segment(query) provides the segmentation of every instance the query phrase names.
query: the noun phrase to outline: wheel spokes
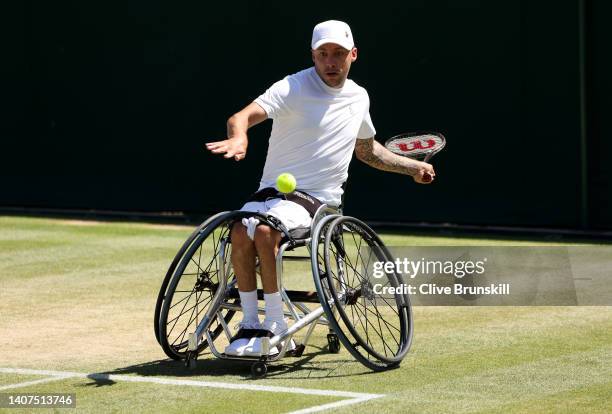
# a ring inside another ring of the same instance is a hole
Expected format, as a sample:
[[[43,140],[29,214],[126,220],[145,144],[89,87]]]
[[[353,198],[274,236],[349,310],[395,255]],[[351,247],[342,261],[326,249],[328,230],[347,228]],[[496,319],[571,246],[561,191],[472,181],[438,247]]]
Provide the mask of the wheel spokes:
[[[336,228],[328,230],[327,235],[335,239],[326,242],[326,261],[328,277],[336,304],[344,325],[354,339],[350,341],[360,345],[356,351],[369,361],[377,364],[383,361],[392,361],[405,352],[406,334],[404,322],[407,316],[401,309],[402,302],[396,293],[395,300],[386,298],[382,295],[374,293],[369,273],[373,260],[389,261],[388,254],[375,235],[371,236],[361,223],[351,223],[352,218],[337,219],[332,225]],[[387,275],[387,280],[381,280],[383,286],[399,286],[395,274]]]
[[[186,346],[186,334],[195,331],[199,323],[211,304],[219,284],[220,275],[225,274],[221,257],[221,245],[227,246],[224,257],[229,258],[230,251],[228,242],[229,228],[229,223],[224,223],[209,234],[193,254],[188,259],[181,274],[170,303],[168,305],[168,315],[166,321],[166,337],[170,345],[178,351]]]

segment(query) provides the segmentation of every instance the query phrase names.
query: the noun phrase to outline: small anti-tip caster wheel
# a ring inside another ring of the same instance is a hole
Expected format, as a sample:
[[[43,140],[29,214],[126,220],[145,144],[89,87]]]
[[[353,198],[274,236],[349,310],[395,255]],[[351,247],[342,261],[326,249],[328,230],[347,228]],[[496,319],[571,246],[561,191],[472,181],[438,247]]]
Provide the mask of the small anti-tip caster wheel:
[[[267,367],[266,363],[261,361],[256,361],[258,362],[253,363],[251,367],[251,371],[253,376],[257,378],[264,377],[267,372]]]
[[[331,333],[327,335],[328,347],[330,353],[339,353],[341,347],[338,336],[334,333]]]
[[[305,345],[303,344],[299,344],[293,352],[293,356],[296,357],[301,357],[305,349]]]

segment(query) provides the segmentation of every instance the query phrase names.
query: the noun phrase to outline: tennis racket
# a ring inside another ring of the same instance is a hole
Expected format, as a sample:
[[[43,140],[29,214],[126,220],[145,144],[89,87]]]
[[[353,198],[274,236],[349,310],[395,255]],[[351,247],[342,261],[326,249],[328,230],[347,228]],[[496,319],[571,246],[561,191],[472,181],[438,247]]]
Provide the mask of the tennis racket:
[[[415,132],[399,134],[387,140],[384,145],[386,148],[395,154],[407,157],[421,161],[428,162],[431,158],[445,147],[446,143],[446,139],[441,133],[422,131],[420,132]],[[431,181],[431,177],[426,181]]]

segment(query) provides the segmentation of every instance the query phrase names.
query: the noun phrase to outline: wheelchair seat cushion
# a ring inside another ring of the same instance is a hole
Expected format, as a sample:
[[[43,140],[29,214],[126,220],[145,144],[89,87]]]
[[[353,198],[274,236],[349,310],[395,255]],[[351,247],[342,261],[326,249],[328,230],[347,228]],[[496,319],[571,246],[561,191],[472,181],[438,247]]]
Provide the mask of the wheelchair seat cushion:
[[[306,239],[310,236],[310,227],[298,227],[288,231],[288,232],[290,236],[294,241],[298,241]],[[289,240],[287,236],[283,235],[281,239],[280,244],[281,245],[288,241]]]

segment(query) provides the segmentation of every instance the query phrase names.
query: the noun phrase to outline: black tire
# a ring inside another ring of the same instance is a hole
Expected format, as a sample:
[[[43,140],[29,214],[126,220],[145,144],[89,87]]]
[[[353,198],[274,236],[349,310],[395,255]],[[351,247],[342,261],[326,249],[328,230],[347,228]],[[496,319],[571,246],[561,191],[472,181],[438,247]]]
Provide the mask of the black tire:
[[[219,284],[219,276],[222,266],[227,266],[231,256],[231,244],[229,238],[231,227],[235,221],[241,219],[246,213],[230,212],[216,215],[201,225],[184,244],[168,271],[169,279],[162,284],[158,300],[159,311],[157,337],[162,348],[169,357],[177,360],[186,359],[188,344],[188,335],[196,330],[199,322],[210,306]],[[222,326],[215,318],[209,328],[213,341],[223,330]],[[232,310],[222,310],[224,318],[227,324],[236,312]],[[226,248],[226,262],[221,264],[220,249],[223,244]],[[209,345],[204,339],[198,346],[198,354]],[[227,275],[229,282],[235,278],[232,271]]]
[[[364,288],[372,287],[372,281],[368,279],[360,266],[368,267],[372,261],[393,261],[387,248],[373,230],[364,223],[352,217],[343,216],[324,223],[319,234],[314,234],[319,241],[319,254],[323,243],[324,270],[314,277],[317,290],[331,326],[341,342],[357,360],[372,370],[381,371],[398,366],[410,348],[412,336],[412,314],[408,295],[397,294],[390,297],[363,292]],[[402,285],[403,281],[400,274],[385,274],[384,284],[395,287]],[[365,250],[369,254],[364,256]]]
[[[267,371],[267,365],[265,362],[261,361],[256,361],[258,362],[254,362],[251,366],[251,372],[254,378],[262,378],[266,375]]]
[[[339,353],[341,348],[340,342],[338,337],[336,333],[331,333],[327,335],[328,347],[328,349],[330,353]]]

